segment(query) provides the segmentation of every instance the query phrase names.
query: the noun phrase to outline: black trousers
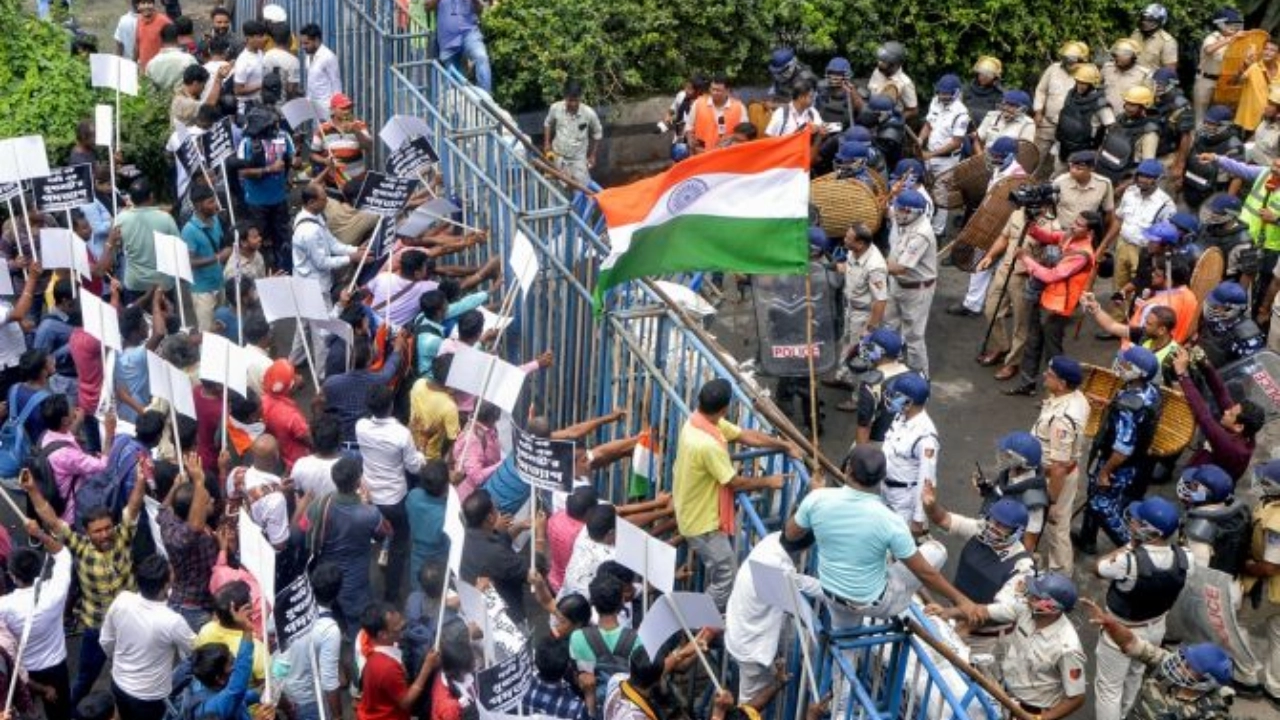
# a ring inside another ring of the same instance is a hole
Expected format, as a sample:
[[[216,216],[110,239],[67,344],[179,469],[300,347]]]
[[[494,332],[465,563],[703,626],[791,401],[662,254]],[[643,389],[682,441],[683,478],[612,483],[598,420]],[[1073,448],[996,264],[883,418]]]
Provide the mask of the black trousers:
[[[410,530],[404,499],[393,505],[377,505],[379,510],[392,527],[393,531],[388,563],[384,570],[384,599],[389,602],[399,604],[403,598],[401,594],[403,579],[409,556]]]
[[[118,717],[133,720],[164,720],[167,710],[164,700],[144,700],[135,698],[121,690],[113,681],[111,687],[116,704]]]
[[[1072,318],[1047,311],[1037,304],[1034,312],[1030,315],[1027,340],[1020,368],[1023,382],[1037,382],[1042,368],[1050,358],[1062,354],[1066,329]]]
[[[39,684],[52,687],[56,694],[54,702],[42,701],[46,718],[69,718],[71,714],[70,693],[70,680],[66,659],[51,667],[36,671],[29,671],[29,677]]]

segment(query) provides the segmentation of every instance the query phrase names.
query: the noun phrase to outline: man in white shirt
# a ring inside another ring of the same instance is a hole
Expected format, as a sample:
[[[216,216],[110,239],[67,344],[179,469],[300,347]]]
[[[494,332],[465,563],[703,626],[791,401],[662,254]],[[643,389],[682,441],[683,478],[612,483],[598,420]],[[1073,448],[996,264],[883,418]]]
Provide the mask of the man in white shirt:
[[[773,567],[790,576],[795,589],[814,599],[822,594],[822,588],[818,579],[797,572],[796,558],[815,541],[813,533],[807,533],[795,541],[787,540],[781,532],[774,532],[761,539],[750,552],[746,562],[739,567],[725,613],[725,647],[739,667],[738,697],[743,704],[759,707],[767,705],[776,691],[786,686],[777,678],[774,666],[782,636],[789,622],[782,610],[764,602],[756,591],[753,563]],[[783,592],[792,593],[787,587]]]
[[[106,614],[100,634],[100,645],[111,661],[112,690],[120,717],[136,720],[162,720],[166,715],[166,699],[172,691],[172,674],[178,659],[187,657],[192,651],[195,635],[181,615],[168,607],[166,600],[172,572],[166,559],[153,554],[134,567],[139,592],[123,591],[111,604]]]
[[[925,123],[920,132],[919,143],[924,149],[922,159],[926,162],[930,175],[936,179],[931,193],[939,200],[932,222],[935,237],[940,240],[947,234],[949,213],[947,208],[950,191],[950,172],[959,162],[964,139],[968,132],[970,121],[969,112],[960,99],[962,84],[958,77],[950,73],[940,78],[935,86],[935,94],[930,103]]]
[[[133,7],[134,1],[130,0],[130,7],[129,11],[120,16],[114,35],[114,39],[116,43],[116,54],[124,59],[136,60],[136,37],[137,15]]]
[[[339,63],[335,54],[322,41],[322,29],[317,25],[313,23],[304,26],[300,32],[300,44],[305,53],[306,79],[306,97],[320,107],[328,108],[333,95],[342,92],[342,84]]]
[[[264,73],[264,55],[263,50],[267,37],[267,28],[261,21],[249,20],[244,23],[242,28],[245,39],[245,47],[235,61],[233,76],[234,80],[234,91],[238,101],[238,113],[243,115],[249,102],[260,102]]]
[[[1145,160],[1137,166],[1134,182],[1126,188],[1116,207],[1116,215],[1119,221],[1110,223],[1104,243],[1108,245],[1115,239],[1114,250],[1115,264],[1113,282],[1115,290],[1119,292],[1134,279],[1140,261],[1141,253],[1149,242],[1143,233],[1156,223],[1169,218],[1177,209],[1173,199],[1158,186],[1164,171],[1162,164],[1156,160]],[[1117,319],[1123,320],[1123,310],[1118,310]]]
[[[327,309],[332,309],[331,290],[333,282],[332,271],[350,265],[364,248],[345,245],[330,232],[324,214],[328,199],[323,187],[314,183],[304,186],[301,192],[303,207],[295,217],[293,223],[292,252],[293,273],[295,277],[312,278],[319,282]],[[312,329],[312,350],[314,354],[315,371],[322,377],[327,355],[327,333]],[[296,366],[301,364],[305,357],[302,326],[296,332],[289,359]]]
[[[607,503],[601,503],[590,509],[584,519],[584,525],[575,539],[564,577],[564,581],[558,596],[563,597],[575,593],[589,598],[589,586],[602,563],[615,557],[616,524],[617,520],[616,509]]]
[[[826,131],[820,115],[813,105],[813,86],[802,82],[794,86],[792,102],[775,109],[765,132],[768,137],[779,137],[811,128],[820,135],[825,135]]]
[[[31,682],[39,686],[37,694],[42,697],[45,715],[52,718],[71,717],[70,690],[63,616],[71,579],[72,555],[55,536],[45,534],[36,520],[28,520],[26,526],[29,537],[40,541],[53,564],[52,576],[39,584],[38,603],[36,599],[36,583],[44,568],[44,561],[38,551],[25,547],[15,548],[8,562],[9,576],[16,587],[11,593],[0,597],[0,621],[14,638],[19,638],[29,617],[31,624],[29,640],[21,659],[21,667],[27,671]]]
[[[271,24],[270,33],[273,43],[272,47],[264,52],[263,59],[264,76],[277,73],[283,85],[283,94],[275,100],[280,104],[301,95],[300,87],[301,79],[301,63],[297,56],[289,50],[292,35],[287,24]]]
[[[394,391],[385,385],[379,385],[370,392],[367,405],[372,417],[360,419],[356,423],[355,431],[364,467],[364,484],[370,499],[392,526],[394,532],[385,582],[386,598],[399,598],[402,577],[409,557],[410,530],[405,504],[408,487],[406,473],[418,473],[426,462],[424,454],[416,447],[410,430],[393,416]]]
[[[264,433],[255,439],[250,448],[252,466],[246,469],[238,469],[232,472],[228,479],[228,496],[241,495],[247,501],[251,520],[262,529],[269,543],[279,551],[287,544],[289,533],[289,517],[284,482],[272,471],[281,466],[278,442],[272,435]]]
[[[336,563],[321,563],[310,575],[311,588],[317,608],[317,617],[306,632],[295,638],[283,655],[288,672],[282,680],[283,690],[297,708],[295,717],[302,718],[320,717],[318,707],[322,702],[326,708],[325,716],[331,718],[343,718],[339,668],[342,634],[332,609],[337,599],[342,582],[342,571]],[[317,699],[317,690],[323,695]]]
[[[310,493],[312,502],[317,502],[337,490],[332,475],[333,466],[342,458],[341,426],[336,417],[325,412],[313,418],[310,426],[312,441],[312,454],[299,458],[294,464],[290,474],[298,493]]]

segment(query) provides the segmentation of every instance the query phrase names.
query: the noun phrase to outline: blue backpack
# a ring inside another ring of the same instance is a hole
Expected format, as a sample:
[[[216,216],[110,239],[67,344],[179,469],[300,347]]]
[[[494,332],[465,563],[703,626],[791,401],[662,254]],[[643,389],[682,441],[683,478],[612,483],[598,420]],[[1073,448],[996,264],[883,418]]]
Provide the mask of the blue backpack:
[[[49,395],[49,391],[41,390],[28,399],[19,412],[15,414],[18,385],[16,384],[9,389],[8,399],[10,414],[8,419],[0,430],[0,477],[9,478],[16,478],[31,456],[32,440],[28,435],[25,424],[29,417]]]
[[[86,479],[75,489],[76,507],[76,524],[82,528],[88,511],[98,507],[108,507],[112,512],[113,519],[119,522],[128,496],[126,485],[130,475],[136,469],[138,462],[138,453],[147,450],[143,444],[128,436],[122,435],[116,437],[110,450],[107,467],[102,471]]]

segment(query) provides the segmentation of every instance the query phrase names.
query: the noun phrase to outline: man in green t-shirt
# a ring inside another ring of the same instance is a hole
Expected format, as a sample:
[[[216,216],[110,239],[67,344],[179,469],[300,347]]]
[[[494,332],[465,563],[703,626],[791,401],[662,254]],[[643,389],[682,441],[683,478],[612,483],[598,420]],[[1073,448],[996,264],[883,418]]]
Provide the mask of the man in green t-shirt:
[[[727,380],[715,379],[705,384],[699,391],[697,409],[684,424],[679,435],[673,473],[673,498],[678,530],[702,561],[707,575],[707,593],[711,595],[721,612],[725,609],[736,570],[736,562],[730,540],[734,517],[733,503],[736,492],[783,488],[784,474],[744,477],[737,473],[728,450],[728,442],[739,442],[750,447],[776,449],[798,459],[801,450],[793,443],[755,430],[739,428],[725,419],[732,399],[732,387]]]

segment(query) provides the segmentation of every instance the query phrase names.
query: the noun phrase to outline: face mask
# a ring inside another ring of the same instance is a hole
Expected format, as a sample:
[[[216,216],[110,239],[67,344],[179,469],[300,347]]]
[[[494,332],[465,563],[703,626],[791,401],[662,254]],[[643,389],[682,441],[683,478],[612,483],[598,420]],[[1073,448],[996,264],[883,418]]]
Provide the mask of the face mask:
[[[1199,483],[1182,478],[1178,482],[1176,490],[1178,498],[1185,503],[1194,505],[1205,503],[1208,499],[1208,493],[1206,488]]]
[[[1033,615],[1043,616],[1056,614],[1061,612],[1061,608],[1056,601],[1048,597],[1042,597],[1028,594],[1027,599]]]
[[[1016,453],[1000,450],[996,452],[996,463],[997,471],[1002,471],[1025,466],[1025,459]]]
[[[979,541],[994,549],[1002,549],[1010,546],[1021,537],[1022,530],[1011,531],[990,520],[985,520],[981,532],[978,537]]]
[[[897,415],[902,414],[910,403],[909,399],[904,395],[898,394],[886,398],[886,407],[892,414]]]

